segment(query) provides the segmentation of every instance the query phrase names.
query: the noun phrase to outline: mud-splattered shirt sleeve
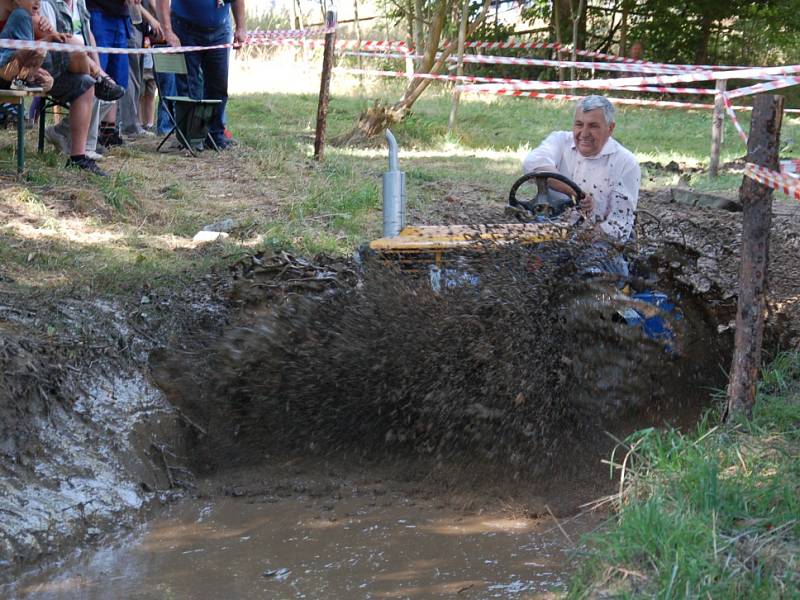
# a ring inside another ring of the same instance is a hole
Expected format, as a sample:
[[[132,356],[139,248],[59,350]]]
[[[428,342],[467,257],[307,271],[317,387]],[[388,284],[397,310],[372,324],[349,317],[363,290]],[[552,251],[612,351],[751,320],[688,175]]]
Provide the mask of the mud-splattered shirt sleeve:
[[[607,236],[620,241],[626,241],[630,236],[633,230],[639,193],[641,175],[639,163],[630,155],[623,161],[620,156],[615,159],[620,163],[609,175],[610,190],[605,218],[598,225]]]
[[[558,171],[558,167],[567,146],[571,139],[571,132],[555,131],[548,135],[542,142],[542,143],[529,153],[523,161],[523,173],[528,173],[536,171],[549,171],[554,172]]]

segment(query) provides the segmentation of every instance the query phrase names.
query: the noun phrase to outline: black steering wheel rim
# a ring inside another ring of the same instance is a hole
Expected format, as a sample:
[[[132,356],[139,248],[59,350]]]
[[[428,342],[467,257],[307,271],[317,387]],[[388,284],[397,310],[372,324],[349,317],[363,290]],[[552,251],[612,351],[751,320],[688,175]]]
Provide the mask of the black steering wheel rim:
[[[585,194],[576,183],[569,178],[559,173],[553,172],[532,172],[524,175],[515,181],[510,190],[508,202],[509,206],[516,207],[520,207],[535,213],[538,212],[535,208],[545,205],[549,205],[548,196],[549,187],[547,181],[552,178],[565,184],[573,190],[575,194],[572,198],[572,206],[576,206],[579,201],[586,196]],[[534,204],[517,200],[516,194],[519,188],[530,180],[535,180],[537,188],[537,195]]]

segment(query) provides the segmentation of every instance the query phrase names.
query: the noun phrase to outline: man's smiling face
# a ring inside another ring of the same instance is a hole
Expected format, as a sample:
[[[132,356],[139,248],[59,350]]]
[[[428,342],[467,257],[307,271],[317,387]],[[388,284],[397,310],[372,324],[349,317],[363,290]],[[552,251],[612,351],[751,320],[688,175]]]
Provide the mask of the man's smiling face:
[[[607,124],[603,109],[596,109],[585,112],[578,107],[573,124],[573,134],[575,145],[579,152],[582,156],[589,157],[597,155],[611,136],[616,123]]]

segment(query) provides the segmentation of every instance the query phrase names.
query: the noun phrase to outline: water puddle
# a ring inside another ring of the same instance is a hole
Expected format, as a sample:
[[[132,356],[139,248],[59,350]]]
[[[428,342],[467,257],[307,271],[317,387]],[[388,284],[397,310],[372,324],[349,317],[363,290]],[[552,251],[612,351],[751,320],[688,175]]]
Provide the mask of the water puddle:
[[[339,498],[302,496],[283,498],[271,496],[230,497],[186,501],[168,508],[132,534],[100,549],[87,551],[56,566],[23,576],[12,588],[0,592],[5,597],[32,599],[80,599],[95,600],[190,598],[194,599],[315,598],[532,598],[550,590],[562,589],[573,565],[571,541],[599,524],[599,516],[585,515],[559,521],[563,532],[551,517],[538,519],[510,517],[509,511],[464,512],[435,500],[420,500],[407,495],[373,493]]]

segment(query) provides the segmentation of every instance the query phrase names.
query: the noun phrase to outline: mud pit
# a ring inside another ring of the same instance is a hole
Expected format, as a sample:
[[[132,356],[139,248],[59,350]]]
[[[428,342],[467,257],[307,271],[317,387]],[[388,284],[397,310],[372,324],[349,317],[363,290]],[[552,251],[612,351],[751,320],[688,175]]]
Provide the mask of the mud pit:
[[[330,515],[360,531],[377,524],[385,535],[370,539],[345,535],[318,542],[339,549],[338,561],[364,558],[354,547],[402,538],[401,518],[421,530],[461,519],[524,517],[523,534],[502,534],[503,543],[470,546],[464,563],[450,562],[445,579],[421,575],[373,588],[377,597],[418,585],[425,589],[465,581],[464,564],[476,569],[473,556],[488,552],[508,557],[502,572],[486,567],[480,589],[536,580],[536,566],[522,572],[511,553],[528,542],[567,546],[560,532],[550,539],[537,539],[542,528],[554,528],[548,508],[561,520],[576,512],[581,503],[603,494],[610,482],[599,462],[612,443],[605,428],[622,435],[633,427],[664,421],[689,422],[724,379],[735,306],[739,218],[735,213],[678,207],[649,196],[642,201],[639,244],[647,268],[665,291],[680,294],[682,307],[698,329],[677,357],[665,359],[663,348],[631,335],[596,337],[601,311],[580,311],[581,318],[565,318],[566,300],[587,297],[590,304],[603,294],[582,283],[570,287],[570,261],[544,261],[531,270],[530,255],[507,252],[498,270],[488,263],[478,267],[479,286],[461,285],[437,296],[423,280],[401,278],[391,271],[371,270],[360,285],[351,263],[262,256],[238,264],[232,300],[208,335],[186,335],[162,352],[151,342],[168,340],[153,329],[144,332],[151,341],[140,349],[162,391],[154,402],[179,421],[180,440],[188,443],[189,463],[179,463],[177,445],[154,452],[141,464],[170,463],[178,470],[155,470],[151,481],[135,469],[118,468],[119,479],[108,487],[131,485],[143,505],[171,486],[186,485],[192,503],[160,516],[134,538],[69,564],[63,578],[51,571],[24,580],[15,591],[98,588],[97,568],[120,573],[120,592],[127,590],[121,566],[141,557],[134,572],[155,586],[144,597],[160,597],[159,577],[147,564],[171,564],[176,581],[182,569],[203,567],[200,553],[226,560],[222,546],[188,547],[210,530],[192,524],[209,504],[222,539],[232,539],[270,513],[287,539],[305,536]],[[795,264],[800,242],[794,217],[778,217],[773,231],[767,351],[799,344],[798,283]],[[272,538],[256,554],[283,560],[238,566],[233,559],[228,584],[232,590],[239,575],[262,582],[261,569],[311,570],[297,585],[312,585],[325,554],[317,549],[320,559],[291,557],[274,549]],[[25,522],[3,517],[3,534],[16,545],[3,548],[5,567],[28,564],[46,553],[47,528],[30,544],[21,543]],[[42,376],[51,386],[32,390],[50,400],[69,389],[69,367]],[[169,553],[149,553],[173,519],[186,523]],[[86,545],[114,524],[108,518],[92,528],[81,524],[70,543]],[[25,334],[25,318],[4,312],[4,339]],[[341,586],[375,583],[381,571],[361,577],[330,576]],[[56,482],[98,467],[63,465]],[[115,504],[119,524],[139,509]],[[187,467],[211,477],[195,483],[179,470]],[[34,345],[24,350],[45,365],[45,348]],[[407,569],[426,559],[423,551],[408,558]],[[33,464],[13,470],[36,480]],[[304,464],[301,475],[290,471],[297,460]],[[73,403],[64,401],[66,415],[75,415]],[[225,516],[240,511],[241,520],[227,521]],[[20,385],[33,385],[22,369]],[[61,520],[82,524],[79,514]],[[392,507],[381,505],[387,495],[394,498]],[[401,462],[399,474],[385,466]],[[296,491],[292,476],[305,480]],[[234,326],[222,328],[225,318],[235,320]],[[373,495],[378,481],[387,491]],[[124,446],[116,457],[132,456]],[[104,429],[89,428],[102,440]],[[414,503],[409,514],[395,512]],[[439,548],[432,539],[420,547]],[[329,464],[339,473],[330,481]],[[289,579],[269,583],[291,585]]]

